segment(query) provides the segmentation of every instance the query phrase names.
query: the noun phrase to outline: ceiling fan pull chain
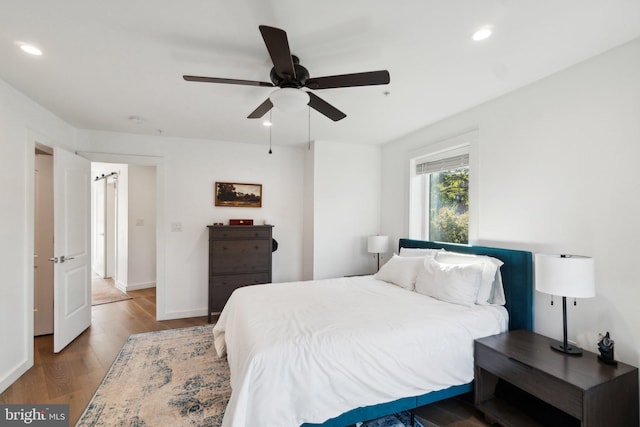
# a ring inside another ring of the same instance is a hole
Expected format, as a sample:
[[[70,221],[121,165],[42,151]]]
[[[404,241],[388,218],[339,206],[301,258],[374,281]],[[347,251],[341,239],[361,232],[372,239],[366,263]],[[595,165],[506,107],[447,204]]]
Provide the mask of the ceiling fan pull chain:
[[[272,129],[273,125],[272,118],[272,110],[269,111],[270,116],[269,120],[270,124],[269,129],[269,149],[268,154],[272,154]]]
[[[311,149],[311,144],[310,129],[311,111],[311,107],[308,107],[308,151],[312,150]]]

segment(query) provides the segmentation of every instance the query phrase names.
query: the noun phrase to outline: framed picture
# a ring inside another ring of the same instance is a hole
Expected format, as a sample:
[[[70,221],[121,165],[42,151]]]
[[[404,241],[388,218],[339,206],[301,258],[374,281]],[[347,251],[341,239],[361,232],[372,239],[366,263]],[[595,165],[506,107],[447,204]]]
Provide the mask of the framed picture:
[[[226,182],[216,182],[214,191],[215,195],[215,206],[249,207],[262,207],[262,185],[260,184],[232,183]]]

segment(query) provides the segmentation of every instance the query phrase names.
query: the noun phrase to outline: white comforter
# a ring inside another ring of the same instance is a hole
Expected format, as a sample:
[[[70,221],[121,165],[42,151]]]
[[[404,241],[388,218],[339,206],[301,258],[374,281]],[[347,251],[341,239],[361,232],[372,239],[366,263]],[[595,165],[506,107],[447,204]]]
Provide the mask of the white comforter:
[[[232,294],[213,330],[216,350],[221,358],[227,353],[231,376],[232,394],[227,407],[222,427],[264,426],[275,427],[299,426],[305,422],[320,423],[354,408],[388,402],[404,397],[414,396],[469,382],[473,379],[473,339],[503,332],[507,329],[507,312],[503,307],[491,306],[468,307],[445,303],[366,276],[359,277],[251,286],[238,289]]]

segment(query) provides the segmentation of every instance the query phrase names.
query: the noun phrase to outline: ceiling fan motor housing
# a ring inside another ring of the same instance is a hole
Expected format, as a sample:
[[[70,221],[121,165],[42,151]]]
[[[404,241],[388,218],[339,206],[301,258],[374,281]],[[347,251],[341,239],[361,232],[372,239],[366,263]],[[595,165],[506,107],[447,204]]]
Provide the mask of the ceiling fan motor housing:
[[[272,68],[270,72],[270,78],[273,84],[278,87],[285,88],[283,87],[299,88],[304,87],[306,81],[309,77],[309,73],[306,68],[299,64],[299,58],[292,54],[292,60],[294,68],[295,73],[295,77],[288,75],[280,75],[275,71],[275,67]]]

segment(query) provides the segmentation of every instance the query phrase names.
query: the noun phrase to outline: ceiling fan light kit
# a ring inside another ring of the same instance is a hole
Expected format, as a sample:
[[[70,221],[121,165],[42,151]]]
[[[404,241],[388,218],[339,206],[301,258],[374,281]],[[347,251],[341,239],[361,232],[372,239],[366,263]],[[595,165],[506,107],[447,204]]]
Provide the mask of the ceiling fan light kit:
[[[299,59],[290,52],[287,34],[283,29],[262,25],[259,28],[273,64],[270,74],[270,82],[223,78],[183,75],[184,80],[188,81],[270,87],[279,87],[250,114],[248,118],[261,118],[274,107],[285,112],[296,112],[301,110],[307,105],[335,122],[346,117],[344,113],[311,92],[302,90],[303,87],[314,90],[348,87],[379,85],[388,84],[390,80],[389,71],[383,70],[310,78],[308,70],[299,63]]]
[[[269,95],[269,99],[274,107],[284,112],[291,113],[302,111],[309,103],[310,98],[307,92],[299,89],[291,88],[281,88],[274,91]]]

